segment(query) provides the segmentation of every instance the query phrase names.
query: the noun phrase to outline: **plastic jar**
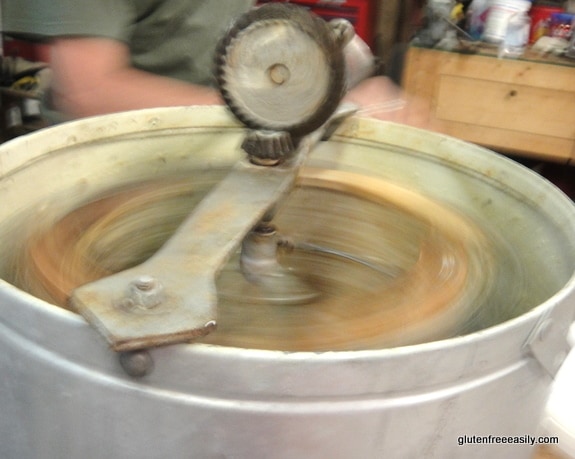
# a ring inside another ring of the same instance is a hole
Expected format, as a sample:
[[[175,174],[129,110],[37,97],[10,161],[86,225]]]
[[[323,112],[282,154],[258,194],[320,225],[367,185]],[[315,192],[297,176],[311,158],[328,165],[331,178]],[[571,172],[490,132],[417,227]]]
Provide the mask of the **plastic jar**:
[[[523,55],[528,44],[531,19],[525,11],[514,13],[508,20],[505,35],[499,46],[498,56],[501,57],[517,58]]]
[[[488,12],[483,37],[486,42],[499,43],[504,39],[506,33],[509,20],[515,14],[529,11],[531,7],[531,1],[525,0],[494,0],[491,5]]]

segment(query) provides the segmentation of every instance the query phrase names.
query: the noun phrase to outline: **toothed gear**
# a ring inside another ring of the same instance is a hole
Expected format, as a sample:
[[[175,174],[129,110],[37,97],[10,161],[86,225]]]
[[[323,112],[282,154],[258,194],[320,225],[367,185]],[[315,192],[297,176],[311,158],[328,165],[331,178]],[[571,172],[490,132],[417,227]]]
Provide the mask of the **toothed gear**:
[[[270,3],[252,10],[240,17],[219,43],[216,55],[216,76],[222,96],[234,115],[249,128],[257,130],[285,131],[295,138],[301,137],[319,128],[332,114],[340,103],[345,87],[345,69],[341,42],[328,23],[301,7],[289,4]]]
[[[253,162],[263,165],[274,165],[290,155],[294,150],[293,142],[290,134],[284,131],[259,131],[251,130],[246,136],[242,144],[243,150],[247,152]]]

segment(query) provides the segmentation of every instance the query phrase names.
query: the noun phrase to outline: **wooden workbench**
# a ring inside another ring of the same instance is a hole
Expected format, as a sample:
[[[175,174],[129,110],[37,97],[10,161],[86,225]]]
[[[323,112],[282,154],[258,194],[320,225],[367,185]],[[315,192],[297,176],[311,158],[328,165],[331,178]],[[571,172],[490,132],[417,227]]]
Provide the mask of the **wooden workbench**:
[[[567,163],[575,164],[575,60],[555,57],[542,57],[531,51],[520,59],[498,59],[496,49],[485,46],[474,49],[473,53],[452,52],[411,46],[407,53],[402,85],[408,92],[430,103],[433,117],[440,121],[444,132],[467,141],[483,145],[499,151]]]

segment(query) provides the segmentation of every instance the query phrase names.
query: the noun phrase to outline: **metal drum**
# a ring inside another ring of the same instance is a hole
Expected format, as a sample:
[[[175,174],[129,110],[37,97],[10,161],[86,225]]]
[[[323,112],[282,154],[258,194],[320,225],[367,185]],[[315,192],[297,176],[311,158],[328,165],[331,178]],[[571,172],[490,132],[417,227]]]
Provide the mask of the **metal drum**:
[[[337,313],[345,325],[338,334],[314,316],[314,301],[288,305],[284,323],[279,315],[267,324],[259,304],[234,310],[235,281],[221,284],[222,307],[220,328],[196,342],[159,347],[129,356],[137,370],[127,375],[125,362],[84,319],[58,300],[58,293],[44,290],[60,273],[51,269],[59,263],[33,263],[22,254],[37,242],[38,230],[55,228],[56,241],[69,226],[59,224],[79,209],[94,211],[93,203],[166,178],[170,186],[187,180],[190,188],[219,180],[241,156],[242,129],[222,107],[150,109],[62,124],[0,146],[0,407],[0,457],[5,458],[283,458],[450,458],[529,458],[533,452],[539,421],[553,379],[569,349],[566,338],[575,308],[575,206],[558,189],[529,170],[484,149],[448,137],[399,125],[358,118],[347,119],[329,141],[318,144],[305,164],[299,185],[278,213],[279,228],[294,236],[307,236],[307,250],[295,250],[285,258],[311,283],[338,279],[332,301],[343,298]],[[416,270],[408,291],[418,291],[420,284],[429,284],[425,294],[404,306],[400,295],[391,296],[369,266],[394,255],[417,267],[422,260],[441,260],[435,277],[426,278],[425,270]],[[402,219],[403,213],[420,222],[433,222],[428,233],[445,241],[453,256],[438,259],[435,249],[409,256],[412,241],[422,240]],[[143,213],[138,227],[125,226],[108,251],[117,256],[137,251],[141,233],[153,240],[155,220]],[[388,210],[385,218],[357,213],[353,199],[345,208],[349,195]],[[406,236],[397,247],[390,243],[382,227]],[[37,290],[25,282],[32,275],[48,280]],[[341,193],[340,199],[323,198],[306,189]],[[295,311],[310,310],[310,320],[303,312],[295,325],[289,321]],[[57,285],[64,285],[80,271],[73,269]],[[375,235],[362,239],[361,234],[376,223]],[[169,206],[160,203],[158,212],[170,216]],[[446,285],[459,287],[455,294],[444,294]],[[367,282],[353,284],[367,268]],[[291,303],[298,294],[277,297]],[[61,260],[68,260],[65,247],[60,247]],[[227,313],[239,316],[226,324]],[[344,339],[350,329],[356,338]],[[271,346],[265,333],[274,334]],[[464,271],[455,269],[463,259]]]

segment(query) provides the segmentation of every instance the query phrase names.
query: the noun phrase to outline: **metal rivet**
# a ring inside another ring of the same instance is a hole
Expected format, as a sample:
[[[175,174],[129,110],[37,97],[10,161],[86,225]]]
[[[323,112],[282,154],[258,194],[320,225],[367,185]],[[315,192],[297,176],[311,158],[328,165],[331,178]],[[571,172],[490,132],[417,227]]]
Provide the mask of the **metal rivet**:
[[[154,367],[153,359],[152,358],[148,351],[143,350],[139,351],[133,351],[120,353],[119,358],[120,363],[125,372],[130,376],[137,378],[143,377],[151,373]]]

